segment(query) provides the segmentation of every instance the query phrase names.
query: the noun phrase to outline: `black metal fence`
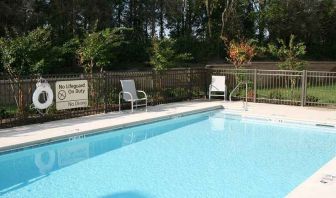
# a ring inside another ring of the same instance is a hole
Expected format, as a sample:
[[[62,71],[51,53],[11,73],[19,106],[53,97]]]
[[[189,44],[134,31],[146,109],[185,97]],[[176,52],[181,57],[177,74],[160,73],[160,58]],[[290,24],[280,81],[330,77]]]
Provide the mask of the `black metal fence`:
[[[43,78],[46,79],[55,93],[55,83],[59,81],[82,80],[88,80],[89,103],[89,107],[63,110],[56,110],[55,103],[44,112],[40,113],[32,107],[32,96],[39,78],[38,76],[31,76],[23,77],[17,81],[11,81],[7,76],[0,76],[0,128],[10,127],[34,123],[39,123],[47,121],[77,117],[95,114],[110,112],[118,110],[118,95],[121,90],[120,79],[134,79],[138,89],[146,91],[149,99],[149,105],[154,105],[173,102],[204,98],[206,97],[208,89],[211,79],[211,75],[221,75],[226,76],[226,84],[228,88],[228,94],[237,85],[237,81],[243,80],[248,82],[248,91],[247,97],[249,101],[282,104],[309,106],[316,106],[334,108],[336,107],[336,72],[296,71],[263,70],[245,69],[240,70],[226,69],[186,68],[188,69],[173,69],[160,73],[152,71],[132,72],[119,72],[99,73],[91,75],[75,74],[44,75]],[[239,100],[245,99],[245,91],[243,88],[234,95],[234,99]],[[122,108],[126,109],[130,107],[129,103],[124,103]]]
[[[153,71],[135,72],[118,72],[100,73],[91,75],[77,74],[44,75],[43,78],[48,81],[55,94],[55,83],[58,81],[87,80],[89,85],[88,88],[88,95],[89,107],[63,110],[56,110],[55,103],[44,112],[38,112],[32,105],[32,99],[33,93],[36,88],[36,84],[40,78],[39,76],[31,76],[23,77],[17,81],[12,81],[6,76],[0,76],[0,128],[10,127],[35,123],[39,123],[47,121],[77,117],[114,111],[118,111],[118,95],[121,90],[120,80],[125,79],[134,79],[137,89],[146,91],[149,99],[149,105],[154,105],[172,102],[183,101],[198,98],[204,98],[206,94],[206,83],[207,73],[202,69],[174,69],[159,73]],[[123,103],[123,110],[130,107],[130,103]]]

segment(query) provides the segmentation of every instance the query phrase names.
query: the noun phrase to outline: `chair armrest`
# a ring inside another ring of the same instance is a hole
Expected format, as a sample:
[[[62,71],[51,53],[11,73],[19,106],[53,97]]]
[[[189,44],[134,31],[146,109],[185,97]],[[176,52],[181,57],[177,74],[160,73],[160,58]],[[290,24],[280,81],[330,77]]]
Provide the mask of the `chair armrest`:
[[[120,95],[123,94],[127,94],[131,97],[131,101],[133,101],[133,97],[131,93],[129,92],[120,91],[119,94],[119,98],[121,98]]]
[[[146,99],[147,99],[147,95],[144,91],[140,90],[136,90],[138,91],[136,92],[143,93]]]

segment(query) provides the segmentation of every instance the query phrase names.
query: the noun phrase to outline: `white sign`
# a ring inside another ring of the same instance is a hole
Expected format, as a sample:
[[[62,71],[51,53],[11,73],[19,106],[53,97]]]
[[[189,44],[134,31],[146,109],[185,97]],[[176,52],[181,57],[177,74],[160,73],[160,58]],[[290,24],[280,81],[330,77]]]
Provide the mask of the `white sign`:
[[[73,81],[60,81],[56,82],[56,109],[59,110],[75,108],[84,107],[88,107],[88,84],[87,80],[77,80]]]

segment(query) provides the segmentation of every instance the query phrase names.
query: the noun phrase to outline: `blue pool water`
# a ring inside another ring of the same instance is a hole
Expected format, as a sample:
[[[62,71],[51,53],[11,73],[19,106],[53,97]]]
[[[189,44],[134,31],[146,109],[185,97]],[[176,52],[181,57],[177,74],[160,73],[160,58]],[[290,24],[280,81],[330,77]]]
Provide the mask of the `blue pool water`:
[[[31,198],[48,197],[89,197],[112,198],[182,198],[186,197],[213,198],[243,198],[247,197],[266,198],[276,198],[283,197],[336,155],[336,131],[323,128],[314,128],[302,126],[292,126],[252,120],[243,120],[236,116],[227,115],[222,111],[215,111],[124,129],[98,135],[66,141],[16,152],[0,155],[0,197],[20,197]]]

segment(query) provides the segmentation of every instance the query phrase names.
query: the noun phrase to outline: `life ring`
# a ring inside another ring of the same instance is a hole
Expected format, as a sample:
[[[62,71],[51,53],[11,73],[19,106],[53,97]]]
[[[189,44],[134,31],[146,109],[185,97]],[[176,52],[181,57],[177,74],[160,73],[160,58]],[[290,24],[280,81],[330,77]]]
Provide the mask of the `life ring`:
[[[32,98],[34,106],[38,109],[45,109],[49,107],[52,104],[53,100],[53,92],[48,83],[41,83],[37,84],[37,87],[33,94],[33,98]],[[40,93],[41,95],[44,91],[46,94],[46,101],[43,103],[42,104],[39,100]]]
[[[50,150],[48,151],[37,153],[35,155],[35,160],[34,160],[37,167],[40,171],[40,173],[44,174],[51,171],[54,165],[56,159],[55,152]],[[47,162],[46,162],[42,159],[42,155],[47,152],[49,157]]]

